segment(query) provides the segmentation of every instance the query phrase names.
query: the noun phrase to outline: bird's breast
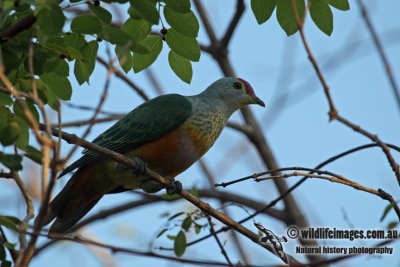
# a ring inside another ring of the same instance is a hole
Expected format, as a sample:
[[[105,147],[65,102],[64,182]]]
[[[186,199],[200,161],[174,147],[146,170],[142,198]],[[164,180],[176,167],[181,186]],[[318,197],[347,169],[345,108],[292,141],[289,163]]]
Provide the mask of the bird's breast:
[[[139,157],[145,162],[146,162],[149,168],[168,178],[173,178],[188,168],[202,156],[206,153],[213,144],[224,126],[224,121],[217,122],[210,120],[200,120],[192,117],[176,129],[162,137],[147,143],[127,153],[127,156],[132,157]]]

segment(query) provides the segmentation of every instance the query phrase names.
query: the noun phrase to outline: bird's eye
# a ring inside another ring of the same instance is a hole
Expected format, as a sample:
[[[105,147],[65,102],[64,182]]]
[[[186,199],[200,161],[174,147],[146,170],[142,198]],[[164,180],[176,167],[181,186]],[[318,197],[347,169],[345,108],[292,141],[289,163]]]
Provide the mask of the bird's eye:
[[[242,84],[239,82],[235,82],[233,85],[234,88],[237,89],[242,89]]]

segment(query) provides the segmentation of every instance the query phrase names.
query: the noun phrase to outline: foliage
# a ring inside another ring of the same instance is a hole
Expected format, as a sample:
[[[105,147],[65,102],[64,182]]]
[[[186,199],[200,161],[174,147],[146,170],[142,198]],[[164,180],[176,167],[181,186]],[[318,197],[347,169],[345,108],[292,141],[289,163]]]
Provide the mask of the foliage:
[[[294,14],[291,0],[251,0],[251,7],[258,24],[262,24],[270,18],[275,8],[277,9],[276,14],[277,19],[281,27],[286,33],[289,36],[297,32],[298,26]],[[327,35],[331,35],[333,28],[333,15],[330,6],[343,11],[350,9],[348,0],[312,0],[308,2],[308,8],[312,19],[319,29]],[[297,15],[300,21],[305,17],[305,0],[294,0],[297,12]]]

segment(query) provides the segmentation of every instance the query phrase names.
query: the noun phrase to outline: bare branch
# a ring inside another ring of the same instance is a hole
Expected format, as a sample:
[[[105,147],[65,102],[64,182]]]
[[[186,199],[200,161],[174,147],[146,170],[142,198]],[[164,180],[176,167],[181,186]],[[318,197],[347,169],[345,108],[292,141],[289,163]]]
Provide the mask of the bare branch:
[[[244,1],[242,0],[237,0],[236,9],[236,11],[229,25],[223,38],[222,37],[221,45],[225,47],[227,47],[239,22],[244,12],[245,8]]]
[[[368,12],[365,6],[362,1],[363,0],[358,0],[358,3],[361,9],[361,12],[368,29],[373,39],[375,45],[385,69],[388,78],[395,96],[399,110],[400,112],[400,91],[392,72],[391,65],[386,55],[380,40],[376,31],[369,17]]]
[[[207,218],[209,223],[210,228],[210,232],[214,237],[221,251],[221,252],[225,258],[229,265],[229,266],[233,266],[233,265],[228,256],[227,253],[224,248],[216,233],[215,232],[211,217],[208,216]]]
[[[164,259],[176,262],[192,264],[200,265],[215,266],[230,266],[225,263],[212,261],[206,261],[186,259],[168,256],[163,255],[152,252],[147,252],[141,251],[120,247],[110,245],[96,241],[92,240],[76,235],[73,236],[69,235],[55,234],[57,233],[46,234],[27,232],[22,232],[31,235],[38,235],[46,237],[50,239],[57,240],[62,240],[74,242],[83,244],[92,245],[108,249],[113,253],[121,252],[128,253],[134,255]]]
[[[114,74],[119,78],[123,80],[146,101],[150,99],[149,98],[141,88],[140,88],[135,84],[125,75],[116,68],[113,66],[109,66],[109,65],[105,60],[100,57],[96,57],[97,61],[98,61],[106,67],[109,68],[111,68]]]

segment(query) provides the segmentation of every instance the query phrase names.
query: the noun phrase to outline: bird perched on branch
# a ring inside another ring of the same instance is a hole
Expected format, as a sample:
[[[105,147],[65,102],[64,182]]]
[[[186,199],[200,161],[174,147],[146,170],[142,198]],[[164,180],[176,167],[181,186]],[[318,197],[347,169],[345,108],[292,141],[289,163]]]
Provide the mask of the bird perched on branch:
[[[255,94],[250,84],[243,79],[228,77],[216,81],[200,94],[192,96],[184,96],[176,94],[162,95],[142,104],[122,118],[106,131],[93,140],[95,144],[125,155],[136,161],[137,167],[133,170],[99,153],[89,150],[83,150],[84,155],[68,167],[61,173],[60,177],[76,169],[76,171],[62,190],[52,201],[49,206],[49,211],[44,220],[43,224],[47,224],[54,220],[49,232],[66,232],[90,210],[105,194],[114,193],[140,188],[147,192],[152,193],[161,190],[164,186],[158,182],[144,175],[146,167],[173,181],[173,178],[188,168],[209,150],[216,140],[233,112],[246,105],[251,104],[265,105]]]

